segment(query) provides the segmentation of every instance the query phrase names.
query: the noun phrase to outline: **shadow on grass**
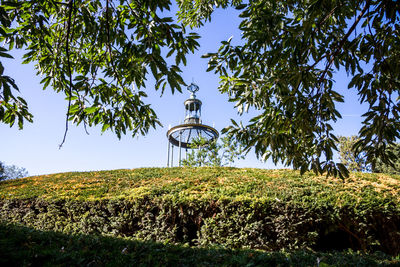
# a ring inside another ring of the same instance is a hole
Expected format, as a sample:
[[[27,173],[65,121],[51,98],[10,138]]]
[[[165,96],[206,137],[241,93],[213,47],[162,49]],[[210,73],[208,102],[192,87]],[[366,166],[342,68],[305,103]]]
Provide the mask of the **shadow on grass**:
[[[2,223],[0,227],[0,266],[400,266],[400,259],[381,254],[364,255],[353,252],[342,252],[320,253],[310,251],[272,252],[266,252],[251,250],[232,250],[220,248],[194,248],[176,245],[134,240],[128,240],[119,238],[90,235],[69,235],[48,231],[41,231],[26,227]]]

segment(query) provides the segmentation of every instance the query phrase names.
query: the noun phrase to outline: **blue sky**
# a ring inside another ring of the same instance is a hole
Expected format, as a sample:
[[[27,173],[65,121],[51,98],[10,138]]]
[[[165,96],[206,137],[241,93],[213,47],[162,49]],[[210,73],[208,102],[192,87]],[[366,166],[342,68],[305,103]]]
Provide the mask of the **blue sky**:
[[[129,135],[123,136],[120,141],[112,132],[101,133],[101,127],[88,128],[90,135],[86,134],[82,126],[70,125],[66,141],[63,147],[59,150],[65,128],[65,116],[67,109],[67,102],[62,95],[56,93],[50,89],[42,90],[40,83],[41,77],[37,77],[34,66],[30,64],[26,65],[21,64],[22,52],[18,51],[13,53],[15,60],[4,60],[6,74],[14,78],[21,91],[21,95],[28,103],[30,111],[34,116],[34,123],[25,123],[24,129],[20,130],[15,126],[11,128],[7,125],[0,124],[0,161],[26,168],[30,175],[46,174],[71,171],[84,171],[147,167],[166,167],[167,155],[167,142],[166,133],[169,125],[175,126],[184,120],[184,110],[183,101],[190,96],[187,91],[173,95],[167,89],[161,98],[160,92],[154,91],[154,81],[149,79],[144,90],[149,96],[146,102],[151,103],[164,127],[151,130],[148,135],[133,138]],[[201,48],[193,55],[189,55],[187,59],[187,66],[183,68],[183,77],[187,84],[193,81],[200,87],[200,91],[195,95],[203,101],[202,112],[203,123],[213,126],[219,131],[229,125],[230,119],[243,120],[250,118],[252,114],[248,114],[241,118],[237,115],[234,104],[227,101],[227,96],[219,93],[218,88],[219,77],[211,72],[206,72],[207,66],[207,59],[202,59],[200,55],[217,50],[221,41],[226,40],[232,36],[236,42],[240,42],[240,32],[237,27],[240,23],[235,10],[217,10],[213,16],[212,22],[199,29]],[[336,90],[345,96],[345,103],[338,106],[343,116],[342,120],[335,124],[335,134],[350,136],[357,133],[361,124],[361,114],[366,111],[358,102],[357,94],[347,89],[348,77],[341,72],[336,75]],[[277,168],[271,162],[261,163],[252,152],[245,159],[237,162],[234,166],[241,167],[268,168]]]

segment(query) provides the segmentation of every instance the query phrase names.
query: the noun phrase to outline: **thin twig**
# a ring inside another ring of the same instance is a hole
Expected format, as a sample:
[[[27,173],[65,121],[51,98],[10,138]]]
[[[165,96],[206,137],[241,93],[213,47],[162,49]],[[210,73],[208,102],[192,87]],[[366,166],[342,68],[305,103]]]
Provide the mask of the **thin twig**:
[[[314,29],[312,34],[314,34],[318,31],[319,31],[322,26],[327,20],[333,14],[337,8],[341,6],[342,5],[336,5],[319,23],[318,21],[317,27]],[[325,55],[321,57],[314,63],[314,64],[307,68],[307,72],[316,66],[322,59],[326,57],[326,55]],[[310,53],[311,47],[312,49],[312,45],[311,43],[307,50],[308,55],[306,56],[308,57]]]
[[[348,38],[355,29],[358,24],[364,15],[367,10],[369,9],[370,3],[372,1],[368,0],[365,5],[363,9],[351,27],[346,34],[342,39],[339,44],[334,51],[334,52],[329,55],[329,59],[330,59],[323,72],[319,80],[321,82],[324,78],[328,70],[332,64],[334,60],[337,56],[341,50]]]
[[[115,67],[112,57],[112,51],[110,41],[110,33],[109,14],[109,0],[106,0],[106,22],[107,40],[107,45],[106,43],[108,54],[109,52],[109,61],[112,67],[117,80],[117,84],[118,82],[122,88],[124,94],[125,91],[123,85],[121,81],[118,73]]]
[[[317,26],[314,30],[314,34],[318,29],[319,31],[321,27],[326,21],[335,11],[338,7],[341,7],[341,4],[337,5],[319,22]]]
[[[59,144],[59,149],[61,149],[62,145],[65,143],[66,137],[68,130],[68,126],[69,114],[71,105],[72,93],[72,86],[73,88],[72,79],[72,73],[70,61],[69,46],[69,38],[71,30],[71,25],[72,15],[74,0],[70,0],[68,4],[69,10],[67,26],[66,50],[66,52],[67,62],[69,74],[69,93],[68,108],[66,116],[66,125],[63,139],[60,145]]]
[[[318,84],[317,94],[320,94],[321,88],[325,87],[325,83],[323,81],[325,77],[325,76],[333,62],[341,50],[348,38],[355,29],[359,22],[361,20],[365,13],[369,8],[370,4],[370,0],[367,0],[367,1],[363,9],[344,37],[343,37],[334,51],[330,53],[326,58],[330,60],[329,61],[317,82]],[[322,108],[321,101],[318,101],[318,111],[319,115],[322,113]],[[318,123],[320,126],[320,128],[323,124],[325,128],[326,126],[322,121],[322,117],[318,116]],[[325,132],[328,137],[330,131],[326,127],[325,131]],[[318,97],[320,98],[323,96],[321,95]],[[317,64],[315,62],[315,64],[313,66]]]
[[[81,99],[81,95],[79,93],[78,89],[75,87],[73,87],[73,88],[77,95],[79,103],[80,103],[80,107],[81,107],[83,111],[84,108],[84,102],[85,98]],[[87,128],[86,118],[84,116],[83,120],[84,128],[86,134],[89,135]],[[74,37],[76,28],[73,28],[72,31],[70,38],[70,42],[72,42]],[[74,17],[73,25],[77,24],[76,23],[77,16]],[[79,42],[75,42],[79,45],[81,45],[81,43]]]
[[[62,2],[54,1],[55,5],[56,4],[67,6],[69,5],[69,2],[66,3]]]

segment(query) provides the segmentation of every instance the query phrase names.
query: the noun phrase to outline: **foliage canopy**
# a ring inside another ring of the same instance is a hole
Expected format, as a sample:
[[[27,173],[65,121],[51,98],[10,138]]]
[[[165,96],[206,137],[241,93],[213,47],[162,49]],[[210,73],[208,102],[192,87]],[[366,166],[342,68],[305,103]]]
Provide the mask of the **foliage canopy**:
[[[44,88],[51,86],[58,92],[64,93],[69,100],[68,118],[77,124],[102,125],[102,130],[111,129],[119,136],[129,130],[134,134],[143,134],[160,123],[151,107],[141,99],[147,95],[141,89],[150,70],[157,82],[156,88],[163,88],[168,84],[173,92],[185,83],[180,76],[179,64],[186,64],[185,55],[198,47],[197,34],[186,34],[184,25],[199,27],[209,19],[216,7],[226,8],[232,6],[240,11],[243,45],[233,45],[231,39],[224,41],[218,51],[205,55],[209,60],[209,71],[214,71],[221,76],[220,91],[227,94],[236,105],[241,113],[253,108],[261,112],[246,125],[234,121],[225,131],[233,135],[249,149],[254,147],[257,155],[305,171],[311,168],[317,173],[347,176],[348,172],[344,165],[333,161],[333,155],[338,139],[333,133],[332,124],[342,117],[335,106],[345,98],[334,89],[334,73],[344,69],[352,78],[347,87],[356,91],[360,102],[368,106],[356,146],[357,152],[364,152],[368,163],[378,157],[384,162],[392,161],[387,147],[400,137],[400,107],[399,103],[400,77],[400,2],[391,0],[367,0],[361,1],[339,0],[277,0],[255,0],[249,1],[231,0],[177,0],[179,8],[178,16],[185,25],[174,24],[172,19],[164,16],[163,10],[169,10],[172,3],[168,0],[105,1],[13,1],[2,1],[0,9],[0,40],[8,44],[0,50],[0,57],[10,57],[8,51],[14,48],[26,48],[25,62],[35,62],[39,73],[44,76],[42,81]],[[4,75],[4,67],[0,64],[0,121],[13,125],[16,119],[21,128],[24,120],[32,121],[25,101],[14,94],[17,87],[12,78]],[[175,64],[169,65],[164,57],[175,56]],[[132,91],[132,83],[138,88]]]
[[[371,171],[375,173],[400,174],[400,144],[396,143],[392,145],[387,145],[387,152],[390,156],[391,162],[387,163],[383,162],[378,156],[372,162],[368,164],[366,160],[365,153],[356,153],[355,148],[360,139],[359,137],[355,136],[346,137],[340,135],[338,144],[339,146],[339,158],[341,162],[345,165],[347,169],[351,171],[366,172]]]
[[[0,49],[0,56],[11,58],[9,51],[15,48],[26,50],[23,63],[34,62],[38,73],[43,76],[42,83],[44,88],[51,86],[55,91],[65,94],[69,101],[67,118],[77,124],[83,123],[90,126],[100,124],[103,130],[112,129],[119,137],[129,131],[134,135],[146,133],[150,128],[160,124],[153,109],[142,100],[147,94],[141,90],[145,85],[145,80],[150,70],[156,81],[156,89],[161,88],[163,93],[167,83],[172,91],[181,91],[181,86],[185,84],[180,75],[179,65],[186,64],[186,54],[194,51],[198,45],[196,39],[200,37],[193,33],[186,34],[184,26],[173,23],[173,18],[165,16],[165,11],[169,10],[171,4],[169,0],[145,1],[112,1],[108,0],[60,1],[47,0],[39,1],[15,1],[2,1],[0,8],[0,41],[5,42],[6,46]],[[0,76],[0,122],[12,125],[17,121],[21,129],[25,120],[31,121],[32,117],[27,108],[27,104],[22,98],[14,96],[18,87],[10,76]],[[170,56],[174,56],[175,62],[165,60]],[[4,66],[0,64],[0,75],[3,75]]]
[[[358,151],[364,151],[368,162],[373,161],[376,156],[387,162],[391,160],[386,151],[386,147],[400,137],[400,107],[399,103],[400,77],[400,2],[390,0],[367,0],[363,1],[321,0],[311,1],[305,0],[279,1],[261,0],[247,1],[196,1],[180,0],[180,19],[193,26],[200,26],[205,21],[210,20],[214,8],[220,6],[224,8],[232,5],[241,11],[242,22],[239,27],[242,32],[244,45],[232,45],[230,40],[224,41],[218,51],[205,55],[209,60],[209,69],[214,71],[221,76],[220,91],[229,95],[231,101],[235,102],[240,112],[246,111],[251,107],[260,111],[260,115],[253,118],[247,126],[233,122],[227,131],[233,134],[249,148],[254,146],[257,155],[263,158],[271,157],[275,163],[280,161],[285,164],[304,171],[311,169],[318,173],[326,172],[333,175],[346,176],[347,172],[342,163],[333,163],[333,152],[336,148],[337,137],[333,134],[332,123],[340,119],[341,115],[336,108],[336,103],[344,101],[344,97],[334,89],[334,73],[344,69],[352,78],[347,88],[356,90],[361,103],[368,105],[368,111],[364,115],[363,125],[359,132],[360,139],[356,146]]]
[[[373,172],[386,173],[391,174],[395,174],[400,175],[400,144],[396,142],[396,144],[388,146],[388,152],[391,153],[392,157],[392,164],[388,164],[383,162],[383,161],[378,158],[374,163],[374,167]]]
[[[0,181],[6,179],[7,177],[5,173],[5,168],[4,164],[0,161]]]

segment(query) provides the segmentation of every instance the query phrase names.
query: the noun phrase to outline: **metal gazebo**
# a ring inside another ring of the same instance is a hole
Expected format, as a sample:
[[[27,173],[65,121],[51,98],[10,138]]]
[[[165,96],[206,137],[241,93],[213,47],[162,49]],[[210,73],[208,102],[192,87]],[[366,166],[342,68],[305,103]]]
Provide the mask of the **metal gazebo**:
[[[198,98],[197,100],[195,93],[200,89],[196,84],[192,83],[187,89],[191,94],[189,99],[184,102],[185,110],[185,116],[184,123],[173,127],[168,130],[167,134],[168,142],[168,146],[167,167],[173,167],[173,162],[174,146],[178,147],[179,152],[178,161],[179,162],[178,166],[181,166],[182,154],[182,148],[185,149],[185,152],[192,147],[193,141],[201,137],[205,139],[207,144],[208,144],[215,140],[219,137],[218,131],[212,127],[202,124],[201,118],[201,109],[202,103]]]

